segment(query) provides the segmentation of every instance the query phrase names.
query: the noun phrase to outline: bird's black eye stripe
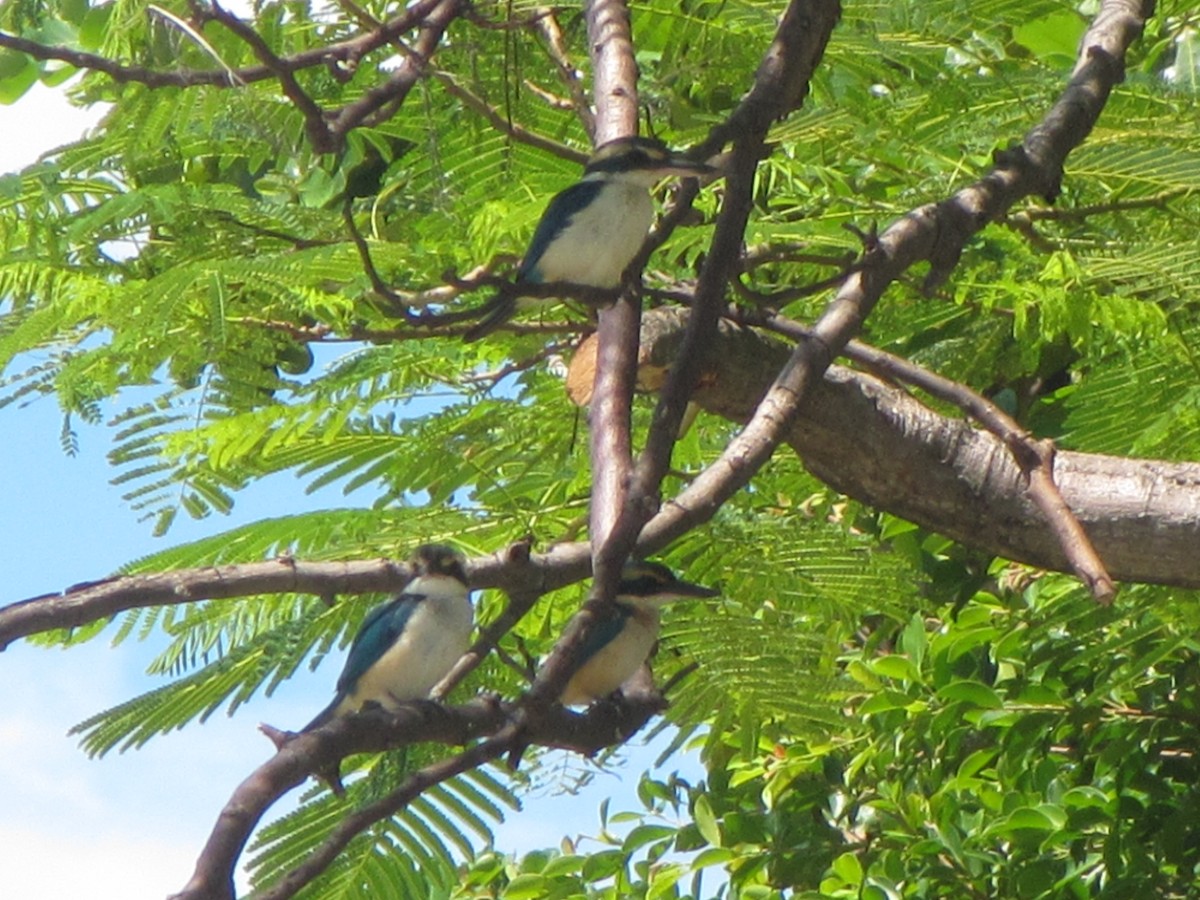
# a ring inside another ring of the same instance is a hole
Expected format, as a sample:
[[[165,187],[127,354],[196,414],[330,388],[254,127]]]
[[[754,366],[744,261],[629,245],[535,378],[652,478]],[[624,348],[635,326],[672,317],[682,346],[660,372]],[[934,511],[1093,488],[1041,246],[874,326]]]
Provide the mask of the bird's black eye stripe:
[[[649,596],[662,590],[668,584],[663,579],[650,575],[642,575],[635,578],[622,580],[620,587],[620,592],[637,596]]]

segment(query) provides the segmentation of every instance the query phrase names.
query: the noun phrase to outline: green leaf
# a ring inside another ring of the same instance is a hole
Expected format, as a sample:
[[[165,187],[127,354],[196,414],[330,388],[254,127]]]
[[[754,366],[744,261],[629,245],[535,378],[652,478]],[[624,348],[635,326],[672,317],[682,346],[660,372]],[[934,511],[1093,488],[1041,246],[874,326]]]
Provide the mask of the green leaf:
[[[1050,64],[1069,65],[1074,61],[1082,37],[1087,24],[1085,20],[1072,11],[1062,11],[1028,21],[1013,30],[1013,39]]]
[[[40,73],[38,67],[31,58],[22,53],[6,49],[0,49],[0,104],[9,105],[20,99],[37,81]]]
[[[943,700],[953,702],[962,702],[985,709],[999,709],[1003,707],[1003,701],[999,694],[991,688],[978,682],[963,680],[944,685],[937,690],[938,697]]]
[[[507,900],[535,900],[547,896],[548,881],[544,876],[536,874],[521,874],[513,878],[499,895]]]
[[[1015,810],[1002,820],[988,827],[985,834],[995,837],[1013,836],[1020,832],[1050,832],[1059,830],[1065,822],[1065,817],[1048,814],[1048,807],[1024,807]]]
[[[703,838],[713,847],[722,847],[722,836],[718,822],[707,797],[701,793],[695,800],[692,811],[695,823]]]
[[[861,885],[863,878],[863,868],[857,854],[850,852],[839,855],[833,862],[832,869],[847,885],[856,886]]]
[[[886,690],[875,693],[858,707],[859,715],[867,715],[879,713],[894,709],[905,709],[914,703],[914,699],[901,692],[892,690]]]
[[[870,666],[871,670],[877,675],[898,680],[914,682],[921,682],[920,674],[913,662],[907,656],[899,655],[889,655],[873,661]]]

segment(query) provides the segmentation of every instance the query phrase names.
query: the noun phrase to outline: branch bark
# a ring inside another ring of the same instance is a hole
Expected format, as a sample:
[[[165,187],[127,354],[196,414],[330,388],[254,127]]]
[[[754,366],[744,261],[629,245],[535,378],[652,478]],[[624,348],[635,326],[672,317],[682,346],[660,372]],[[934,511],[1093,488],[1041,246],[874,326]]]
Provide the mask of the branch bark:
[[[792,426],[807,395],[821,380],[822,374],[861,327],[888,286],[917,261],[927,260],[932,264],[925,284],[935,286],[953,270],[967,241],[990,221],[1000,218],[1021,198],[1036,193],[1051,198],[1056,194],[1067,154],[1086,137],[1100,114],[1113,86],[1122,79],[1124,53],[1141,32],[1149,6],[1133,0],[1105,0],[1083,39],[1076,71],[1060,98],[1042,120],[1029,131],[1020,147],[997,155],[995,167],[981,179],[942,202],[921,207],[892,224],[870,247],[861,265],[853,271],[812,329],[813,339],[798,343],[740,434],[732,440],[720,458],[647,524],[642,537],[654,543],[667,543],[711,517],[720,505],[748,482],[769,457]]]
[[[814,475],[841,492],[985,552],[1043,568],[1069,572],[1073,569],[1061,542],[1027,492],[1025,477],[1002,438],[955,418],[939,415],[903,390],[873,376],[834,365],[816,387],[783,437]],[[1200,587],[1200,564],[1194,549],[1200,545],[1200,464],[1117,457],[1059,450],[1053,458],[1053,480],[1111,575],[1121,581]],[[737,422],[749,421],[780,366],[789,361],[790,347],[751,329],[722,322],[719,338],[705,364],[704,385],[692,397],[704,410]],[[682,345],[684,312],[661,310],[648,315],[643,337],[646,365],[661,367]],[[711,508],[717,500],[699,494],[692,502],[698,512]],[[660,543],[665,535],[651,523],[642,539]]]
[[[101,72],[119,83],[139,83],[151,88],[209,85],[217,87],[236,87],[277,77],[276,69],[267,65],[240,68],[232,71],[184,69],[170,71],[123,64],[116,60],[62,46],[44,44],[0,31],[0,47],[24,53],[35,59],[64,62],[76,68]],[[356,64],[361,57],[383,46],[413,27],[414,23],[423,18],[443,0],[420,0],[373,31],[336,43],[315,47],[278,59],[289,73],[336,62]]]
[[[383,751],[424,742],[463,745],[485,738],[468,749],[415,772],[391,793],[350,813],[309,858],[259,897],[282,900],[293,895],[331,863],[352,837],[376,821],[393,815],[428,787],[507,754],[516,741],[569,750],[589,756],[610,745],[628,739],[664,708],[661,695],[642,695],[621,704],[595,704],[583,715],[556,706],[525,722],[519,736],[511,724],[512,707],[483,698],[453,708],[431,703],[409,704],[392,716],[380,710],[338,719],[316,731],[295,736],[237,787],[217,820],[188,883],[171,900],[230,900],[234,897],[233,874],[237,862],[255,827],[272,804],[315,772],[326,771],[350,754]]]

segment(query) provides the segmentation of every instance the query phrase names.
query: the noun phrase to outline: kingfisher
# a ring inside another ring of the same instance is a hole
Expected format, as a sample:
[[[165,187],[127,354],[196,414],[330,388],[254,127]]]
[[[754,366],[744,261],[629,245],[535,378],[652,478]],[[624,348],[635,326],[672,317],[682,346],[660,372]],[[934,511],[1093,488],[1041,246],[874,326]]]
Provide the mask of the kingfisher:
[[[679,579],[667,566],[655,562],[630,560],[625,565],[609,619],[597,623],[588,636],[581,651],[581,664],[567,683],[560,697],[562,705],[586,705],[610,695],[635,674],[648,659],[657,641],[660,622],[660,608],[664,603],[685,598],[709,598],[719,595],[719,591]]]
[[[661,140],[634,136],[610,140],[597,148],[587,162],[582,179],[552,197],[537,226],[516,275],[515,284],[546,284],[560,282],[606,289],[619,288],[624,272],[642,247],[654,218],[654,205],[649,192],[656,183],[672,175],[697,177],[715,173],[719,170],[671,151]],[[464,335],[471,342],[485,336],[511,317],[518,308],[511,290],[502,290],[482,307],[483,318]]]
[[[351,644],[333,701],[302,729],[302,733],[316,729],[335,718],[358,712],[365,704],[374,703],[394,712],[402,702],[425,698],[468,649],[474,618],[462,556],[443,544],[426,544],[417,548],[409,564],[414,575],[400,594],[369,612]]]

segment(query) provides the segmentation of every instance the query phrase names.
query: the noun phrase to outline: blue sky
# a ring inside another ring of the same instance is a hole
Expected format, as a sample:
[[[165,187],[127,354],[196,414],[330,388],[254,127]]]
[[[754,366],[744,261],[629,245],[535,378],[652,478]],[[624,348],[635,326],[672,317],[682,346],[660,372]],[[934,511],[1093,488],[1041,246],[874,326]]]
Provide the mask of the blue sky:
[[[78,721],[162,683],[143,674],[155,647],[127,642],[114,649],[102,638],[71,650],[43,649],[19,642],[0,654],[0,768],[0,862],[5,896],[51,900],[133,900],[162,897],[183,886],[213,821],[232,789],[274,749],[255,729],[259,720],[290,728],[307,721],[328,700],[341,657],[310,674],[305,668],[270,698],[257,697],[231,718],[221,714],[158,739],[141,749],[90,761],[66,733]],[[52,398],[0,409],[0,495],[8,501],[0,525],[0,565],[6,576],[0,605],[110,574],[126,562],[175,544],[207,536],[259,518],[351,503],[333,488],[305,496],[301,483],[285,476],[238,496],[232,516],[195,522],[181,518],[166,539],[154,539],[109,483],[107,432],[79,424],[80,453],[70,458],[60,448],[61,415]],[[612,811],[637,808],[632,788],[655,750],[634,748],[625,779],[603,774],[579,796],[550,795],[533,798],[497,832],[498,848],[517,851],[558,845],[561,836],[595,833],[599,800],[613,794]],[[57,93],[37,87],[13,106],[0,106],[0,174],[30,163],[42,152],[81,135],[97,115],[71,109]],[[697,766],[689,760],[687,775],[697,778]]]

